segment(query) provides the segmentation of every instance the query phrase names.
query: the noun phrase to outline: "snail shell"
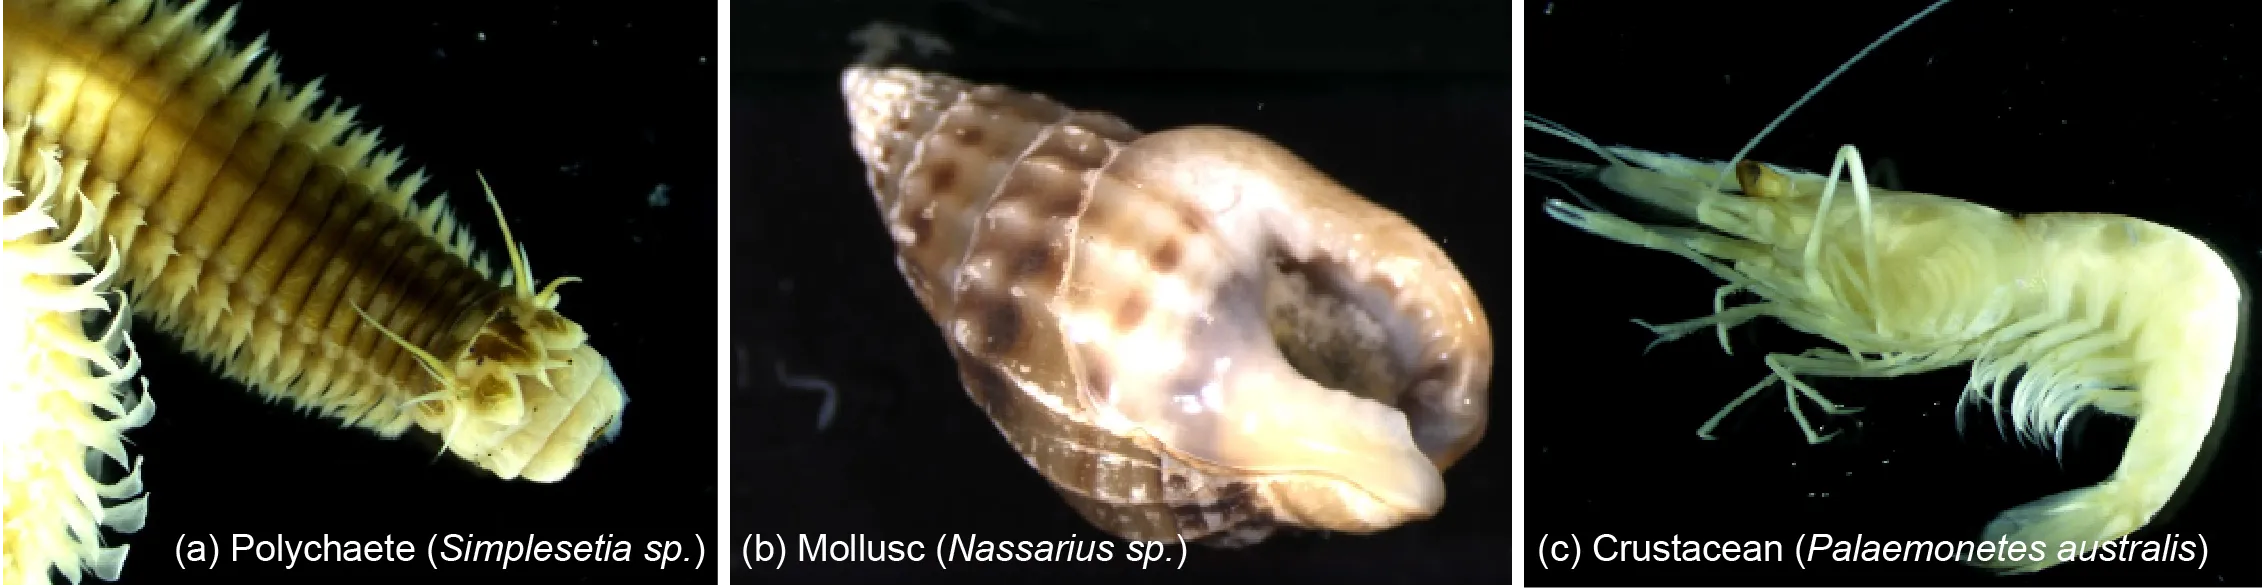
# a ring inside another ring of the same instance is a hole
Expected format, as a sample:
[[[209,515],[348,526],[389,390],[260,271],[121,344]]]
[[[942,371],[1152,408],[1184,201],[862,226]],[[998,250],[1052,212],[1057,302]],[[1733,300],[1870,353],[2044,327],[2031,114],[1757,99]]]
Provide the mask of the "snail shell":
[[[1188,127],[1144,135],[1111,115],[1069,109],[1044,97],[905,69],[855,66],[842,76],[856,149],[868,166],[868,180],[910,289],[943,332],[967,390],[1008,440],[1090,523],[1128,540],[1206,539],[1223,544],[1256,543],[1281,525],[1366,534],[1432,516],[1446,500],[1441,472],[1479,441],[1485,428],[1493,343],[1483,312],[1464,278],[1433,241],[1399,215],[1365,200],[1270,141],[1226,127]]]

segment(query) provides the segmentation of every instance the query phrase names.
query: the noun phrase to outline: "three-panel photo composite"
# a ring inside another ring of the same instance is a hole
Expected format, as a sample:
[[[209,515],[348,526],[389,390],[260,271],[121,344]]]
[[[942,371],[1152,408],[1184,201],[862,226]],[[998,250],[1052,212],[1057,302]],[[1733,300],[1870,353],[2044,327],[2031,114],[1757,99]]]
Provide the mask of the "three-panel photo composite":
[[[0,0],[0,585],[738,585],[2265,586],[2265,489],[2257,312],[2265,202],[2265,11],[2259,4],[1900,0],[1873,2],[1562,0],[968,0],[550,1]]]

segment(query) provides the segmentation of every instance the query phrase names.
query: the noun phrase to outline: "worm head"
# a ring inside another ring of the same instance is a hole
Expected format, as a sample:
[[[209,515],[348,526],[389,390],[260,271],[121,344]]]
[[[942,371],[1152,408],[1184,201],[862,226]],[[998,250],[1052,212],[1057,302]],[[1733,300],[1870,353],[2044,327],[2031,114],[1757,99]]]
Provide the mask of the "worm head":
[[[462,323],[455,339],[468,342],[444,356],[417,347],[371,319],[376,328],[417,358],[435,383],[434,391],[412,399],[419,426],[442,437],[444,449],[505,479],[524,478],[538,482],[559,481],[578,465],[584,454],[615,439],[629,397],[608,361],[590,345],[584,329],[558,312],[559,286],[580,280],[562,276],[537,291],[525,257],[505,225],[503,232],[512,267],[502,289],[482,314]],[[503,216],[490,191],[489,198],[500,223]]]

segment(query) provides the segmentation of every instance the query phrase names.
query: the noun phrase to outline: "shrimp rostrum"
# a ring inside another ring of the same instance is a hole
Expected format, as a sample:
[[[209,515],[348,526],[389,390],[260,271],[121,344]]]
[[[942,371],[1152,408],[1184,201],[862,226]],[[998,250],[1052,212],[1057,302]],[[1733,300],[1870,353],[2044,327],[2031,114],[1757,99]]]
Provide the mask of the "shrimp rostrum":
[[[1804,380],[1809,377],[1892,378],[1972,363],[1962,400],[1985,407],[2000,428],[2009,420],[2017,438],[2058,452],[2071,419],[2086,407],[2136,420],[2118,468],[2102,483],[2044,497],[2003,512],[1985,528],[1982,539],[2027,542],[2044,553],[1969,563],[2004,572],[2034,572],[2137,530],[2166,505],[2194,463],[2210,431],[2240,335],[2243,289],[2225,259],[2205,242],[2171,227],[2115,214],[2075,213],[2012,215],[1970,201],[1869,186],[1857,148],[1843,145],[1824,176],[1749,161],[1707,162],[1623,147],[1603,147],[1553,122],[1528,115],[1525,127],[1575,144],[1604,159],[1597,165],[1525,154],[1527,173],[1571,189],[1568,180],[1586,180],[1696,223],[1697,227],[1639,224],[1597,208],[1550,199],[1547,215],[1601,237],[1686,257],[1729,283],[1717,289],[1713,315],[1649,328],[1661,344],[1712,328],[1727,354],[1729,328],[1766,316],[1839,346],[1765,356],[1768,375],[1699,428],[1702,439],[1733,408],[1777,388],[1811,443],[1829,440],[1805,413],[1853,413]],[[1762,301],[1725,308],[1727,296],[1751,292]]]

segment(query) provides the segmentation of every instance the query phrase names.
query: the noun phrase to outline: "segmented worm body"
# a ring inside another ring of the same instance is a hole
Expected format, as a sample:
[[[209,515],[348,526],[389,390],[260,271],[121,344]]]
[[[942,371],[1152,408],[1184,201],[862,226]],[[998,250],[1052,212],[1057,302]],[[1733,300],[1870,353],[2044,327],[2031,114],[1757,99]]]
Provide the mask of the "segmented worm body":
[[[198,19],[205,1],[176,6],[139,0],[5,0],[5,123],[14,178],[37,164],[34,152],[59,155],[61,183],[85,195],[53,207],[60,226],[92,226],[98,264],[115,264],[138,313],[226,374],[265,395],[391,438],[415,427],[440,435],[450,451],[504,479],[559,480],[575,467],[585,450],[615,435],[627,397],[604,357],[593,350],[583,329],[556,311],[560,279],[538,290],[521,251],[504,228],[510,270],[497,280],[440,197],[418,203],[423,174],[400,175],[400,151],[379,152],[376,132],[355,129],[352,108],[318,107],[320,90],[285,83],[261,39],[241,48],[227,43],[233,8],[209,24]]]
[[[858,65],[842,76],[855,143],[906,281],[944,334],[967,391],[1012,445],[1092,524],[1128,539],[1206,539],[1229,545],[1260,541],[1280,526],[1369,533],[1433,515],[1446,499],[1441,473],[1479,441],[1485,429],[1493,346],[1485,316],[1463,277],[1436,244],[1399,215],[1368,202],[1263,138],[1227,128],[1191,127],[1144,135],[1110,114],[1072,110],[1045,97],[904,69]]]

